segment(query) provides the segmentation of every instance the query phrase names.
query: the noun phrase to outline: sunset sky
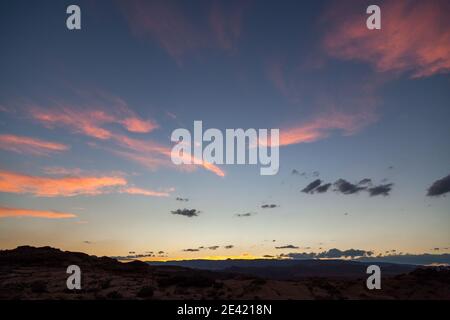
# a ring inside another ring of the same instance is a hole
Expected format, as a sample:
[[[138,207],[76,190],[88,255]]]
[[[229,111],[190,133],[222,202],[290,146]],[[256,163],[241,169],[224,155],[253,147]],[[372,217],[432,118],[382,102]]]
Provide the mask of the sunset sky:
[[[141,255],[148,259],[173,259],[280,256],[306,252],[320,253],[336,247],[341,250],[356,249],[378,253],[450,253],[450,74],[450,1],[443,1],[93,1],[16,1],[0,3],[0,250],[22,245],[51,246],[67,250],[114,256]],[[274,176],[260,176],[259,165],[174,165],[170,159],[172,131],[178,128],[193,130],[194,120],[202,120],[204,128],[280,128],[280,171]],[[366,6],[377,3],[382,11],[382,30],[366,29]],[[66,29],[66,7],[72,3],[81,6],[81,30]]]

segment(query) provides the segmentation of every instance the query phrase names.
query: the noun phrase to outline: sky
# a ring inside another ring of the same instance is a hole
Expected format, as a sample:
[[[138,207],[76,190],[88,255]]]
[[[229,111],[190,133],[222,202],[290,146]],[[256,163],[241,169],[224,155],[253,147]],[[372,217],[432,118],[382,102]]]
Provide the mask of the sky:
[[[99,255],[132,256],[153,260],[209,258],[295,257],[304,253],[326,257],[332,248],[362,252],[343,256],[434,253],[450,253],[450,125],[450,19],[449,1],[376,1],[381,9],[381,30],[368,30],[366,9],[373,1],[80,1],[2,1],[0,5],[0,249],[9,249],[20,245],[47,246]],[[176,166],[171,159],[171,133],[178,128],[193,130],[194,120],[202,120],[204,128],[280,129],[280,167],[277,175],[261,176],[258,165],[221,165],[209,163]],[[68,30],[66,8],[73,3],[81,8],[81,30]]]

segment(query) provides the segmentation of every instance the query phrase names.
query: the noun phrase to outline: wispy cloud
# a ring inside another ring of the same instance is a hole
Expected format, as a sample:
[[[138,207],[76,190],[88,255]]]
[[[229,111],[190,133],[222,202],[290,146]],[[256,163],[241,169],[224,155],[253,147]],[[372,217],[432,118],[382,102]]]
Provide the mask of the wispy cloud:
[[[67,145],[55,142],[48,141],[24,136],[20,136],[9,134],[2,134],[0,137],[0,149],[2,149],[22,154],[29,154],[39,156],[47,156],[53,153],[67,151],[70,147]]]
[[[114,124],[119,124],[130,132],[141,133],[148,133],[159,127],[155,121],[150,119],[146,120],[142,119],[134,113],[122,99],[102,93],[100,97],[89,97],[79,104],[74,105],[64,102],[57,102],[48,107],[44,107],[37,105],[29,105],[27,112],[32,118],[49,128],[60,127],[68,128],[76,133],[80,133],[95,138],[103,140],[110,139],[114,133],[105,125]]]
[[[157,126],[156,124],[148,120],[143,120],[136,117],[131,117],[125,119],[119,122],[130,132],[143,133],[147,133],[155,129]]]
[[[216,0],[212,2],[209,20],[214,37],[220,48],[228,51],[235,52],[237,49],[237,42],[241,35],[242,24],[245,11],[249,6],[249,1],[226,1],[227,6],[224,6],[222,2]]]
[[[314,117],[310,120],[296,126],[280,129],[280,146],[292,145],[293,144],[313,142],[328,137],[332,132],[337,130],[342,131],[344,135],[351,135],[357,132],[362,128],[378,119],[370,110],[362,111],[355,113],[335,111],[332,111],[320,114]]]
[[[23,174],[15,172],[2,170],[0,173],[0,192],[27,194],[31,194],[37,196],[48,197],[65,196],[88,195],[94,195],[104,193],[108,188],[120,186],[124,186],[128,183],[123,177],[117,176],[74,176],[54,177],[36,176]]]
[[[0,206],[0,218],[11,217],[19,218],[22,217],[47,218],[45,219],[56,219],[73,218],[77,216],[75,214],[55,211],[40,210],[36,210],[20,208],[16,208],[6,207]]]
[[[179,5],[173,2],[167,1],[149,1],[134,0],[123,2],[122,7],[128,20],[131,29],[134,35],[141,38],[149,38],[156,41],[166,52],[180,64],[182,63],[182,58],[186,53],[191,52],[200,47],[204,47],[207,41],[205,32],[195,26],[183,12]]]
[[[174,189],[170,189],[167,191],[158,191],[133,187],[126,187],[128,188],[124,188],[119,192],[124,193],[136,195],[152,196],[159,197],[168,197],[173,190]]]
[[[291,87],[291,83],[286,78],[284,67],[285,67],[281,61],[275,60],[267,63],[266,68],[266,72],[267,76],[276,88],[282,95],[286,97],[290,97],[292,88]]]
[[[355,1],[345,4],[338,2],[332,6],[322,20],[328,31],[323,40],[323,46],[329,55],[340,59],[364,61],[373,65],[378,72],[410,72],[413,77],[424,77],[450,71],[450,21],[447,16],[450,11],[450,3],[445,0],[423,1],[385,1],[380,4],[382,12],[382,25],[381,30],[368,30],[365,24],[366,14],[363,6]]]
[[[29,194],[41,197],[67,197],[81,195],[96,195],[115,192],[118,193],[124,193],[134,195],[139,195],[159,197],[168,197],[174,190],[172,187],[166,190],[158,191],[130,186],[129,182],[121,175],[66,175],[53,177],[28,175],[11,171],[0,170],[0,192],[23,194]]]
[[[299,249],[299,247],[294,245],[289,244],[291,245],[276,246],[275,249]]]
[[[241,34],[242,23],[244,11],[249,6],[247,1],[228,2],[226,7],[217,1],[212,1],[203,16],[193,18],[184,4],[167,1],[152,1],[132,0],[121,3],[121,6],[129,23],[130,28],[133,34],[142,39],[149,39],[154,41],[174,59],[178,65],[182,65],[184,57],[189,54],[197,54],[201,49],[214,48],[231,52],[236,52],[236,44]]]
[[[315,142],[337,133],[347,136],[353,135],[377,121],[379,117],[376,111],[380,101],[375,91],[385,80],[375,76],[365,76],[357,81],[344,81],[334,84],[331,91],[328,85],[329,73],[324,70],[320,75],[309,77],[309,73],[304,74],[281,59],[274,59],[266,63],[266,67],[268,78],[279,92],[292,104],[302,104],[302,109],[307,105],[311,113],[301,120],[294,121],[295,117],[291,116],[288,123],[278,125],[280,132],[279,146],[285,146],[294,144]],[[260,140],[260,144],[265,143]]]
[[[144,140],[130,137],[125,134],[114,129],[113,125],[120,125],[129,132],[138,133],[148,133],[158,128],[157,122],[151,119],[145,120],[136,115],[121,98],[101,92],[94,91],[94,93],[80,93],[82,102],[80,105],[63,102],[54,102],[48,108],[29,103],[26,110],[30,117],[48,128],[53,128],[57,127],[67,129],[74,133],[80,134],[103,141],[108,141],[119,146],[114,148],[102,147],[116,154],[152,170],[162,167],[169,167],[184,171],[193,171],[199,166],[220,176],[225,176],[225,172],[217,166],[206,161],[199,161],[194,165],[185,165],[175,166],[171,160],[172,148],[148,139]],[[193,161],[194,156],[188,153],[183,153],[182,157]]]
[[[84,171],[80,168],[69,168],[54,166],[51,166],[43,168],[44,173],[50,175],[57,175],[74,176],[78,176],[82,174],[83,172]]]
[[[151,168],[157,167],[159,165],[163,165],[177,168],[183,170],[192,171],[198,166],[200,166],[207,170],[212,172],[219,176],[224,177],[225,173],[222,169],[215,165],[206,161],[200,160],[196,161],[200,164],[184,165],[175,166],[171,161],[172,153],[172,149],[152,141],[146,141],[128,137],[123,135],[116,134],[112,137],[119,145],[130,150],[126,152],[116,151],[119,154],[121,154],[129,159]],[[180,159],[189,160],[189,162],[194,163],[195,156],[186,152],[181,155],[174,154],[174,157],[179,157]],[[164,157],[162,159],[157,157]]]

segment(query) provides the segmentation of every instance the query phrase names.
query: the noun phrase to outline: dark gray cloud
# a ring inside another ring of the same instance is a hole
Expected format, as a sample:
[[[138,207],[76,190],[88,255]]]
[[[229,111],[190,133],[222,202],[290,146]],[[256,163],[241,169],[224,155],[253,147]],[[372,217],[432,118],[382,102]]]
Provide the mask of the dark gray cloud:
[[[355,184],[353,184],[349,182],[344,179],[338,179],[334,184],[337,189],[335,190],[345,194],[354,194],[366,189],[366,187],[359,186]]]
[[[318,258],[336,258],[347,257],[354,258],[356,257],[371,256],[373,255],[373,251],[369,251],[357,249],[340,250],[336,248],[334,248],[327,251],[322,252],[318,254],[317,255]]]
[[[111,256],[111,258],[119,260],[134,260],[149,257],[157,257],[152,253],[154,252],[147,252],[144,254],[139,254],[133,251],[130,251],[128,255],[124,256]],[[162,255],[157,256],[160,257],[162,257]],[[162,253],[164,253],[163,251]]]
[[[364,178],[355,184],[348,181],[344,179],[339,179],[334,183],[335,189],[333,190],[346,195],[352,194],[356,194],[362,191],[366,191],[372,196],[380,196],[378,195],[388,196],[392,189],[393,183],[382,184],[377,186],[372,186],[372,179],[368,178]],[[311,194],[316,193],[323,193],[327,192],[330,188],[332,184],[330,183],[324,183],[323,185],[321,179],[316,179],[305,187],[302,192]]]
[[[216,245],[212,246],[205,247],[207,246],[201,246],[197,248],[193,248],[183,249],[183,251],[188,252],[197,252],[201,250],[216,250],[220,248],[220,246]],[[227,249],[231,249],[234,248],[234,245],[224,245],[223,248]]]
[[[302,172],[300,173],[297,169],[293,169],[291,172],[292,175],[298,175],[303,177],[306,176],[306,172]]]
[[[83,243],[88,244],[92,244],[92,242],[90,241],[83,241]]]
[[[283,254],[279,256],[282,257],[286,257],[294,259],[313,259],[317,258],[316,253],[313,252],[309,253],[304,252],[300,253],[293,253]]]
[[[275,249],[297,249],[300,247],[293,245],[289,244],[291,245],[277,246],[276,245]]]
[[[380,256],[366,257],[361,257],[357,259],[358,261],[369,262],[382,262],[404,264],[424,265],[439,264],[445,264],[450,265],[450,254],[445,253],[443,254],[410,254],[406,253],[404,254],[400,254]]]
[[[320,175],[319,171],[314,171],[312,174],[313,177],[318,177]]]
[[[265,204],[260,207],[264,209],[269,209],[278,207],[278,205],[274,204]]]
[[[443,195],[449,192],[450,192],[450,175],[447,176],[434,182],[428,189],[427,196],[438,196]]]
[[[343,250],[335,249],[331,249],[331,250],[318,253],[312,252],[308,253],[304,252],[293,252],[279,255],[280,258],[304,259],[335,258],[333,259],[344,258],[351,258],[358,261],[365,262],[383,262],[387,263],[410,264],[419,265],[442,264],[450,265],[450,254],[446,253],[442,254],[419,254],[395,253],[397,250],[388,250],[384,255],[380,254],[375,256],[373,251],[369,251],[356,249]]]
[[[314,192],[320,193],[324,193],[328,191],[331,186],[331,183],[327,183],[322,185],[321,185],[314,190]]]
[[[369,178],[365,178],[361,180],[360,181],[358,184],[359,185],[370,185],[372,184],[372,180]]]
[[[275,256],[271,255],[263,255],[264,258],[275,258]]]
[[[435,251],[443,250],[447,250],[450,249],[450,247],[436,247],[432,249]]]
[[[364,250],[356,249],[341,250],[336,248],[334,248],[327,251],[319,252],[311,252],[291,253],[285,254],[285,256],[294,259],[317,259],[326,258],[331,259],[346,258],[369,257],[373,256],[373,251],[368,251]]]
[[[172,214],[180,215],[188,217],[192,217],[199,216],[197,215],[201,212],[196,209],[189,209],[183,208],[185,209],[178,209],[174,211],[171,211]]]
[[[377,196],[379,195],[388,196],[390,192],[392,189],[393,184],[391,183],[387,184],[379,185],[378,186],[372,187],[368,189],[370,196]]]
[[[249,217],[256,214],[257,213],[253,213],[249,212],[248,213],[238,214],[235,215],[238,217]]]
[[[323,182],[319,179],[317,179],[307,185],[301,192],[308,193],[313,193],[314,189],[318,187]]]
[[[176,201],[186,202],[190,200],[188,198],[176,197]]]

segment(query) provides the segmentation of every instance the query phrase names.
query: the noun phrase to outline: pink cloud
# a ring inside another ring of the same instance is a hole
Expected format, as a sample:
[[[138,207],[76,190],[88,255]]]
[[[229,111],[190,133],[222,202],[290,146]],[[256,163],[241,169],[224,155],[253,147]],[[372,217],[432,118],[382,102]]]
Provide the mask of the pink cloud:
[[[19,218],[24,217],[44,218],[49,219],[58,219],[73,218],[77,216],[75,214],[55,211],[39,210],[16,208],[5,207],[1,206],[0,209],[0,218],[11,217]]]
[[[159,197],[168,197],[173,190],[174,189],[171,189],[167,191],[157,191],[146,189],[139,188],[135,187],[129,187],[121,190],[121,193],[124,193],[136,195],[152,196]]]
[[[312,114],[296,122],[293,116],[290,117],[290,125],[281,125],[280,130],[280,146],[311,142],[326,138],[335,133],[340,133],[346,136],[355,134],[363,128],[377,121],[379,117],[376,112],[380,99],[376,96],[375,91],[385,80],[374,77],[366,77],[350,82],[343,81],[333,85],[333,90],[329,90],[328,83],[319,77],[312,81],[308,78],[308,74],[303,74],[296,70],[292,71],[283,64],[281,60],[270,60],[266,65],[266,69],[269,80],[273,82],[275,87],[290,103],[299,105],[301,109],[308,110]],[[305,106],[305,101],[308,101],[309,106]],[[300,113],[303,117],[304,112]]]
[[[285,78],[284,66],[282,62],[280,61],[272,61],[266,64],[266,70],[267,76],[272,83],[273,83],[275,87],[282,95],[286,97],[290,97],[291,95],[291,90],[287,80]]]
[[[114,116],[98,110],[80,112],[75,108],[61,108],[57,110],[49,110],[41,108],[33,107],[29,110],[32,117],[48,127],[59,126],[67,127],[76,133],[80,133],[95,138],[102,140],[110,140],[126,150],[113,149],[113,152],[126,158],[139,163],[153,170],[161,166],[172,166],[171,157],[171,148],[162,145],[150,140],[140,140],[99,127],[104,123],[116,121]],[[214,165],[206,162],[202,162],[201,166],[207,170],[211,171],[220,176],[226,175],[221,169]],[[147,127],[142,127],[142,123],[138,121],[128,123],[130,131],[143,131]],[[183,167],[179,166],[181,170],[192,171]]]
[[[31,194],[37,196],[46,197],[86,195],[96,195],[106,192],[108,188],[120,186],[124,186],[128,183],[123,177],[117,176],[74,176],[54,177],[36,176],[28,175],[10,171],[0,170],[0,192],[26,194]]]
[[[82,174],[83,172],[83,170],[79,168],[69,168],[59,167],[53,166],[55,167],[46,167],[42,170],[47,174],[52,175],[64,175],[68,176],[69,175],[74,176],[78,176]]]
[[[242,19],[244,11],[247,6],[247,2],[236,2],[226,8],[216,1],[212,2],[208,15],[199,19],[195,19],[186,14],[181,4],[177,4],[169,1],[152,1],[132,0],[122,4],[123,9],[131,30],[135,36],[146,39],[148,38],[155,41],[176,61],[178,65],[182,65],[183,57],[188,54],[196,54],[200,49],[211,48],[218,48],[227,51],[236,52],[236,43],[241,34]]]
[[[69,149],[70,147],[64,144],[34,138],[9,134],[2,134],[0,137],[0,148],[6,150],[23,154],[30,154],[40,156],[47,156],[52,153],[65,151]]]
[[[317,115],[312,120],[284,129],[280,129],[280,146],[302,143],[313,142],[328,137],[333,131],[337,130],[341,131],[345,135],[350,135],[354,134],[364,127],[376,120],[376,116],[370,112],[346,113],[336,111],[332,111]]]
[[[138,133],[147,133],[153,130],[157,127],[153,122],[147,120],[147,121],[140,119],[136,117],[129,117],[131,118],[127,118],[120,122],[122,123],[122,124],[128,131]]]
[[[100,92],[95,92],[94,96],[82,92],[78,95],[85,100],[78,105],[69,104],[63,101],[57,101],[48,107],[44,107],[36,105],[30,105],[27,111],[32,118],[49,128],[60,127],[70,128],[73,132],[82,134],[99,139],[104,140],[110,139],[113,134],[111,128],[105,128],[105,126],[113,124],[118,124],[122,126],[130,132],[139,133],[148,133],[159,127],[155,120],[147,119],[143,119],[136,115],[134,111],[120,98]]]
[[[53,177],[28,175],[10,171],[0,170],[0,192],[24,194],[30,194],[41,197],[67,197],[81,195],[96,195],[114,192],[140,195],[162,197],[167,196],[175,190],[172,188],[160,191],[146,189],[130,186],[127,180],[123,177],[119,175],[102,175],[98,176],[88,175],[68,175]],[[50,170],[59,174],[72,172],[68,169],[59,168],[56,170]]]
[[[60,127],[66,127],[70,128],[75,132],[85,134],[85,135],[99,139],[109,139],[111,135],[110,131],[101,127],[100,125],[106,122],[112,122],[113,118],[110,118],[106,121],[102,112],[98,111],[87,111],[75,110],[70,107],[63,107],[56,109],[46,109],[38,107],[33,107],[28,111],[32,118],[44,124],[47,128]]]
[[[152,131],[158,127],[157,123],[152,120],[144,120],[135,115],[135,114],[122,99],[100,92],[95,92],[95,96],[99,98],[100,102],[97,99],[91,100],[80,106],[67,105],[63,102],[56,102],[56,106],[45,108],[31,104],[27,110],[31,118],[49,128],[60,127],[67,128],[75,133],[81,134],[104,141],[107,140],[115,144],[121,148],[105,148],[119,155],[136,162],[144,166],[153,170],[161,166],[171,167],[174,166],[171,160],[171,148],[150,140],[139,140],[120,133],[112,127],[105,127],[110,124],[120,124],[130,132],[137,133],[147,133]],[[225,176],[224,171],[211,163],[203,162],[199,165],[220,176]],[[193,169],[181,165],[176,168],[185,171],[192,171]],[[93,94],[88,94],[78,91],[78,95],[90,97]],[[90,141],[89,145],[93,147],[99,147],[95,142]],[[108,109],[102,105],[109,103]],[[92,105],[96,107],[88,107]]]
[[[205,46],[206,40],[204,32],[194,26],[175,3],[167,1],[144,1],[134,0],[125,2],[123,5],[124,10],[132,31],[136,36],[144,38],[149,37],[157,41],[162,48],[173,58],[181,65],[181,59],[186,53],[191,52],[196,48]]]
[[[158,154],[141,153],[134,151],[127,151],[109,148],[108,151],[109,151],[116,155],[136,163],[145,168],[149,170],[154,171],[162,167],[175,167],[167,157],[163,157]]]
[[[119,145],[132,151],[132,152],[115,151],[119,154],[150,168],[154,168],[163,163],[162,161],[168,161],[163,165],[170,166],[174,166],[171,160],[171,155],[172,149],[152,141],[139,140],[122,135],[115,135],[114,139]],[[205,169],[214,173],[219,176],[223,177],[225,176],[225,172],[217,166],[206,161],[199,160],[197,164]],[[174,167],[187,171],[192,171],[197,165],[180,165]],[[186,153],[182,157],[193,161],[194,156]]]
[[[372,64],[378,72],[410,72],[413,77],[425,77],[440,73],[446,73],[450,71],[450,20],[448,16],[450,9],[450,2],[446,0],[439,0],[417,1],[405,0],[403,1],[387,1],[380,3],[381,13],[381,30],[367,30],[365,21],[368,16],[360,5],[344,5],[340,2],[333,6],[325,16],[323,20],[328,31],[323,40],[323,45],[328,54],[341,59],[362,61]]]
[[[235,52],[237,49],[236,44],[241,35],[241,33],[244,11],[249,7],[249,1],[243,1],[235,2],[227,1],[227,6],[223,6],[221,2],[217,1],[213,1],[209,17],[209,21],[215,38],[220,48],[228,51]]]

